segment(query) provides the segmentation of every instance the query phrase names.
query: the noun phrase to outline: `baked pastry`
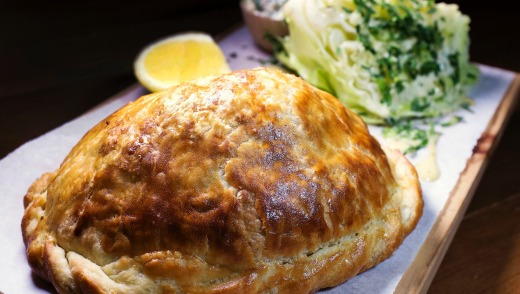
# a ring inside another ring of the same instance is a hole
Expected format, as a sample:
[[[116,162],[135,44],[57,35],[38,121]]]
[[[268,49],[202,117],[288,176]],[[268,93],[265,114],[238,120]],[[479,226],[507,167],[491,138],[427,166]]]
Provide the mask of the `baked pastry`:
[[[303,293],[337,285],[389,257],[414,228],[422,212],[421,192],[415,169],[399,152],[383,152],[379,144],[369,133],[364,122],[332,96],[311,86],[301,79],[277,70],[261,68],[234,72],[216,77],[183,84],[167,90],[145,96],[113,113],[90,130],[71,151],[57,171],[42,175],[29,189],[24,199],[25,211],[22,228],[29,263],[35,273],[52,282],[58,292],[103,293],[248,293],[257,292],[280,293]]]

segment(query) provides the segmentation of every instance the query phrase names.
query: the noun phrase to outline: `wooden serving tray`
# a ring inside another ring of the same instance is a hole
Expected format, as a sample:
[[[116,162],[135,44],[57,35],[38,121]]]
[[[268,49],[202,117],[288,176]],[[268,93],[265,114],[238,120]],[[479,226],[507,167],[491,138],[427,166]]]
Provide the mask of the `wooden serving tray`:
[[[437,182],[422,182],[425,204],[423,216],[417,227],[390,258],[373,268],[336,287],[321,292],[328,293],[421,293],[426,291],[459,225],[492,152],[497,144],[519,94],[520,76],[516,73],[482,65],[482,78],[470,95],[476,102],[473,112],[460,113],[466,122],[444,130],[438,144],[439,160],[442,176]],[[76,119],[48,133],[25,144],[0,161],[0,190],[3,198],[0,210],[3,220],[0,224],[0,256],[4,262],[0,270],[0,291],[7,293],[48,293],[49,285],[32,276],[25,255],[25,248],[21,237],[20,224],[23,213],[23,196],[32,182],[43,173],[57,168],[65,156],[86,131],[117,109],[147,93],[140,85],[135,84]],[[270,65],[271,56],[257,48],[245,27],[239,26],[220,39],[219,43],[227,57],[232,69],[242,69]],[[380,130],[370,126],[370,130],[377,137]]]
[[[499,142],[505,126],[518,102],[520,89],[520,75],[516,74],[510,86],[489,123],[477,142],[464,170],[460,176],[444,208],[439,215],[426,239],[419,250],[418,254],[401,279],[396,288],[395,293],[426,293],[439,266],[459,226],[492,154]]]
[[[458,152],[453,158],[463,162],[457,168],[461,171],[452,173],[453,179],[444,189],[433,189],[435,194],[440,190],[445,199],[433,203],[438,211],[433,219],[428,220],[428,224],[420,223],[419,227],[426,230],[424,239],[417,238],[412,242],[421,242],[407,248],[414,257],[409,263],[402,260],[393,263],[398,264],[399,269],[389,265],[391,271],[400,271],[405,263],[406,268],[402,273],[387,278],[383,285],[371,283],[372,277],[363,282],[359,281],[365,273],[346,283],[359,283],[364,286],[339,287],[341,291],[332,289],[327,292],[370,293],[374,292],[417,293],[426,292],[438,268],[471,200],[490,157],[514,108],[519,95],[520,81],[519,74],[481,65],[481,81],[475,88],[472,94],[487,102],[492,99],[496,104],[483,106],[482,108],[493,108],[491,114],[481,116],[477,97],[477,108],[472,121],[481,124],[480,128],[468,128],[465,132],[475,132],[473,138],[468,137],[461,142],[466,150],[463,159]],[[228,33],[219,41],[223,49],[227,54],[233,53],[234,58],[228,59],[233,69],[249,68],[257,66],[269,66],[270,55],[257,48],[245,28],[239,27]],[[380,133],[377,128],[371,126],[371,131],[377,138]],[[457,136],[448,134],[440,140],[448,141]],[[426,188],[425,194],[429,192],[431,183],[423,183]],[[502,91],[493,92],[497,87],[502,87]],[[453,159],[449,156],[444,158],[449,160]]]

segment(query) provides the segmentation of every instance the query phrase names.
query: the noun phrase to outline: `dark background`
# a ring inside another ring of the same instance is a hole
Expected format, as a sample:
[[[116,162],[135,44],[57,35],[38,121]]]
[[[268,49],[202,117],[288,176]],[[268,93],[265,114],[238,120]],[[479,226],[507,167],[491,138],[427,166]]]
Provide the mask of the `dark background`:
[[[0,159],[25,142],[57,127],[81,114],[108,98],[136,82],[132,69],[133,61],[140,50],[152,41],[179,32],[197,30],[216,35],[242,21],[238,0],[140,1],[21,1],[0,1]],[[516,1],[497,0],[484,2],[470,0],[446,1],[459,4],[461,11],[471,17],[471,38],[470,54],[472,61],[520,72],[520,32],[520,19]],[[495,193],[498,184],[507,196],[512,192],[519,192],[520,175],[520,112],[516,109],[487,173],[500,175],[490,178],[484,177],[482,186],[477,193]],[[479,205],[486,198],[475,200],[472,206]]]
[[[131,70],[133,61],[141,48],[154,40],[177,32],[193,30],[203,31],[216,35],[242,20],[237,0],[175,1],[22,1],[4,1],[0,3],[0,121],[0,159],[23,143],[72,119],[136,81]],[[497,0],[481,5],[476,1],[448,1],[458,3],[462,11],[471,16],[471,57],[474,61],[520,72],[520,60],[517,56],[520,47],[516,32],[520,26],[514,1]]]
[[[224,0],[216,1],[174,1],[33,1],[21,0],[0,3],[0,158],[28,140],[55,128],[72,119],[135,82],[132,69],[133,61],[140,50],[150,42],[177,32],[195,30],[217,34],[242,20],[237,1]]]
[[[0,159],[25,142],[53,129],[85,112],[115,94],[136,82],[133,75],[132,64],[140,49],[154,40],[179,32],[188,31],[202,31],[215,35],[242,21],[237,0],[175,1],[48,1],[0,1]],[[462,11],[471,17],[471,59],[476,62],[520,72],[520,19],[516,1],[497,0],[489,1],[462,0],[449,2],[459,4]],[[492,157],[467,213],[471,213],[490,204],[498,202],[511,195],[520,193],[520,111],[517,106]]]

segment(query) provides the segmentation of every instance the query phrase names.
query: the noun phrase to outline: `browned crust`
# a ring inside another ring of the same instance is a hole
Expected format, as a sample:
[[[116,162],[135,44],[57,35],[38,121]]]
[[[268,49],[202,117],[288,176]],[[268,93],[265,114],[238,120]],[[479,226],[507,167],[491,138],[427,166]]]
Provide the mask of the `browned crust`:
[[[21,224],[29,262],[35,272],[53,283],[59,292],[101,293],[106,291],[125,292],[132,291],[195,293],[314,292],[321,288],[334,286],[373,266],[391,255],[417,223],[422,211],[421,193],[415,170],[401,154],[391,151],[386,155],[359,117],[344,107],[333,96],[312,87],[299,78],[269,68],[230,73],[213,79],[184,84],[167,91],[143,97],[111,115],[87,133],[66,158],[56,173],[46,174],[32,185],[24,200],[26,211]]]

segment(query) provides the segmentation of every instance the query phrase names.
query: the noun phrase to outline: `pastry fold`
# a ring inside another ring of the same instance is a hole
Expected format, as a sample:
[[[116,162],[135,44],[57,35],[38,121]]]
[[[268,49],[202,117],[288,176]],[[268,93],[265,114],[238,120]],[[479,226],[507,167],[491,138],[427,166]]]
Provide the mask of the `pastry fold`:
[[[302,79],[274,69],[261,68],[235,72],[179,85],[170,89],[145,96],[125,106],[102,121],[85,134],[56,171],[42,175],[29,189],[24,199],[25,211],[22,228],[29,263],[35,273],[51,281],[59,293],[257,293],[308,293],[339,284],[389,257],[415,227],[422,212],[421,190],[415,169],[400,152],[383,150],[377,140],[370,135],[362,119],[329,94],[311,86]]]

